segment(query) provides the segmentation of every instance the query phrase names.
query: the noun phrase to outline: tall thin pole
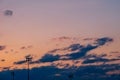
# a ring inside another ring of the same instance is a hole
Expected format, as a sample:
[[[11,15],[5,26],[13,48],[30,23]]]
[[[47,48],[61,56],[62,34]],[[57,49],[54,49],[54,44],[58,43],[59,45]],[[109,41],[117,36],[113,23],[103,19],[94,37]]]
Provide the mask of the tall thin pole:
[[[30,73],[29,68],[29,63],[32,59],[32,57],[31,56],[27,56],[26,59],[28,67],[27,71],[28,73],[28,77],[27,75],[28,79],[29,80],[30,80],[29,71]]]
[[[28,62],[28,80],[29,80],[29,60]]]
[[[74,78],[74,74],[70,74],[69,76],[68,74],[68,78],[71,80]]]
[[[12,70],[11,74],[12,76],[12,80],[14,80],[14,72]]]

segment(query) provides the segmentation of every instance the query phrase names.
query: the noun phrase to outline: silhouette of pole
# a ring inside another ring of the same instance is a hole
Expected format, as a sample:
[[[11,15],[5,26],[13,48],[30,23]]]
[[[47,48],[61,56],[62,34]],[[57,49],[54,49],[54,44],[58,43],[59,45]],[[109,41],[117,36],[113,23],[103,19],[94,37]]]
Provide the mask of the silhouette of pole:
[[[26,60],[28,65],[28,71],[27,69],[28,75],[28,80],[30,80],[29,71],[29,63],[32,59],[32,57],[30,56],[26,56]]]
[[[71,80],[74,78],[74,74],[70,74],[69,76],[68,74],[68,78]]]
[[[14,80],[14,75],[15,75],[13,71],[11,72],[12,78],[12,80]]]

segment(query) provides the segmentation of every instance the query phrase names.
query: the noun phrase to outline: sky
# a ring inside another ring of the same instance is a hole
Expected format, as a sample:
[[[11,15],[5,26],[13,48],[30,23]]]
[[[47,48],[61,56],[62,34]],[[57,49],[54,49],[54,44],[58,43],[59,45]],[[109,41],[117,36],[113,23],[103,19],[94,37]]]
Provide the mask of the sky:
[[[106,48],[98,50],[99,53],[102,53],[99,51],[104,50],[101,52],[119,51],[120,49],[120,45],[119,47],[120,41],[120,11],[120,0],[0,0],[0,46],[5,46],[5,49],[0,51],[0,59],[7,59],[7,62],[1,63],[0,66],[5,67],[6,67],[13,64],[12,63],[19,60],[24,59],[24,56],[29,55],[29,54],[37,56],[37,58],[42,56],[47,52],[51,50],[59,47],[68,46],[68,43],[71,44],[71,42],[76,43],[77,41],[78,40],[86,38],[110,37],[114,39],[114,41],[109,48]],[[6,14],[7,10],[11,12],[11,14]],[[64,41],[58,41],[62,39],[67,39],[68,40]]]

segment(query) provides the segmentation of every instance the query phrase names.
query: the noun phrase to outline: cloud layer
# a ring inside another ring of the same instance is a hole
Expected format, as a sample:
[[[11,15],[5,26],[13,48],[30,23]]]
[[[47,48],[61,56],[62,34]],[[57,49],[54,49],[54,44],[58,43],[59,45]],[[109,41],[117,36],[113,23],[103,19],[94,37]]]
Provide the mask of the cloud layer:
[[[87,55],[86,54],[90,51],[95,49],[101,46],[105,45],[105,44],[113,41],[113,39],[108,37],[103,37],[105,38],[100,38],[96,39],[93,43],[86,44],[88,45],[73,44],[67,47],[60,49],[55,49],[50,51],[41,58],[39,60],[33,61],[32,60],[31,64],[35,64],[36,62],[36,64],[40,63],[51,62],[62,60],[65,60],[63,61],[68,60],[78,60],[83,57]],[[68,53],[64,54],[60,55],[60,54],[55,55],[54,53],[58,51],[64,51],[67,50],[71,52],[72,53],[66,54]],[[16,62],[13,64],[22,64],[26,62],[23,60],[21,61]]]

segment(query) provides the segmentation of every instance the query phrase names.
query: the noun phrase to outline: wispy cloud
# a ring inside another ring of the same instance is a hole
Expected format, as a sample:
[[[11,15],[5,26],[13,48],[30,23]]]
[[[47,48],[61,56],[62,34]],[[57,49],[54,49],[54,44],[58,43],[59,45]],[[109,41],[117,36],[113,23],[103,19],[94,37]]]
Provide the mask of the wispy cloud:
[[[87,64],[94,63],[103,62],[103,63],[112,61],[116,61],[120,60],[120,59],[110,59],[99,57],[97,57],[93,59],[85,59],[87,60],[83,61],[83,64]]]
[[[3,62],[5,62],[5,59],[1,59],[0,61]]]
[[[0,46],[0,50],[4,50],[6,47],[7,46]]]
[[[57,40],[62,41],[63,40],[67,40],[74,39],[72,37],[64,36],[60,37],[51,39],[53,40]]]
[[[29,46],[23,46],[19,49],[23,50],[30,49],[34,47],[31,45],[27,45]]]

